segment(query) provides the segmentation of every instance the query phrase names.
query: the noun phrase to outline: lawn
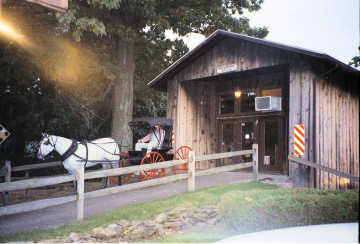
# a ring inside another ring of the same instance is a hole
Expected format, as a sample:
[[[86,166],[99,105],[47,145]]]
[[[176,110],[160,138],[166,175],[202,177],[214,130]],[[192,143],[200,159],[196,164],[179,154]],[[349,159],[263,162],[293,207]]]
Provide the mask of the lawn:
[[[209,188],[191,193],[186,193],[165,199],[136,205],[132,205],[103,214],[87,218],[83,221],[69,224],[54,229],[35,231],[0,237],[0,242],[17,241],[32,241],[49,239],[59,236],[66,236],[73,232],[82,233],[87,232],[96,227],[111,224],[121,219],[136,220],[152,219],[159,214],[177,207],[199,207],[207,205],[219,205],[224,221],[214,227],[196,230],[188,233],[181,233],[154,241],[173,242],[215,241],[230,235],[280,227],[313,224],[357,221],[358,217],[359,193],[354,191],[331,191],[278,189],[275,185],[252,182],[247,183],[232,184]],[[309,210],[315,214],[309,217]]]

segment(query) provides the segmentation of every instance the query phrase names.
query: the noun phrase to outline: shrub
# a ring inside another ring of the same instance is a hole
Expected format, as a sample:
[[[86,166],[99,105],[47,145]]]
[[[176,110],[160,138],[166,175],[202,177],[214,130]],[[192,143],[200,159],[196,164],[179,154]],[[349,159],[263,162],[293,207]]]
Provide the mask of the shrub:
[[[299,226],[321,224],[350,222],[354,222],[358,221],[359,197],[359,193],[354,191],[332,191],[310,190],[288,190],[283,189],[279,190],[243,192],[241,191],[235,191],[224,194],[221,200],[220,211],[223,217],[225,224],[237,232],[243,233],[273,229],[294,226]]]

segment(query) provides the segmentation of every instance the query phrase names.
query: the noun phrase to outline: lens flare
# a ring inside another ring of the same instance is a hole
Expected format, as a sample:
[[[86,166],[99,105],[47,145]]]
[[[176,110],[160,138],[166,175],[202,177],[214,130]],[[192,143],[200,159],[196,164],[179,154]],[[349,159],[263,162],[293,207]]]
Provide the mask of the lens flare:
[[[23,36],[15,31],[11,26],[4,22],[5,21],[0,20],[0,33],[1,33],[12,39],[17,40],[22,39],[23,37]]]

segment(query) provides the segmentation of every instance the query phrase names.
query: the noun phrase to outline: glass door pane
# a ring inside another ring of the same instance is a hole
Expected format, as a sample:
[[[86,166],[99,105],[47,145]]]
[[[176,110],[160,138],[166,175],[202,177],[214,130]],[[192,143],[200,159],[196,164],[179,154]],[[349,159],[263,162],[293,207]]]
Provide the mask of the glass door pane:
[[[240,146],[238,150],[248,150],[252,149],[252,146],[254,142],[255,138],[255,122],[253,121],[242,121],[241,124],[241,134],[239,140],[241,143],[241,148]],[[248,162],[252,161],[252,159],[251,155],[244,155],[240,157],[241,161],[239,162]]]

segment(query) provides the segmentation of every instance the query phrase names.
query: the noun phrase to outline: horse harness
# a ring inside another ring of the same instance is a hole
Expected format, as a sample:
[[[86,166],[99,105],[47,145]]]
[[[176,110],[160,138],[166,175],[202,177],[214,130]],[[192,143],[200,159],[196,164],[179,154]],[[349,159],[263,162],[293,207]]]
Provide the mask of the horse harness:
[[[84,167],[85,167],[89,160],[88,159],[88,141],[84,140],[86,141],[79,142],[75,140],[72,140],[72,142],[70,146],[65,152],[63,155],[60,155],[60,160],[63,161],[64,161],[72,155],[73,155],[79,158],[80,159],[85,161],[85,163]],[[75,153],[77,151],[79,143],[85,146],[86,150],[86,156],[87,157],[83,158]],[[99,146],[95,144],[93,144],[101,148],[107,152],[109,152],[108,151]],[[119,161],[125,156],[120,155],[119,160]],[[53,146],[55,149],[56,142],[55,142]],[[52,144],[48,138],[48,142],[46,143],[50,143]]]
[[[72,143],[65,153],[62,155],[61,156],[61,160],[64,161],[72,155],[74,155],[79,158],[86,161],[84,166],[85,168],[88,161],[88,148],[87,141],[78,142],[74,140],[72,140]],[[81,157],[75,153],[77,151],[79,143],[85,146],[86,150],[86,155],[85,159]]]

